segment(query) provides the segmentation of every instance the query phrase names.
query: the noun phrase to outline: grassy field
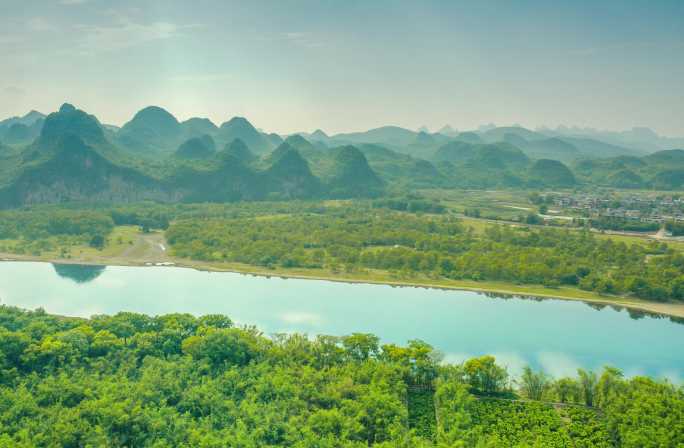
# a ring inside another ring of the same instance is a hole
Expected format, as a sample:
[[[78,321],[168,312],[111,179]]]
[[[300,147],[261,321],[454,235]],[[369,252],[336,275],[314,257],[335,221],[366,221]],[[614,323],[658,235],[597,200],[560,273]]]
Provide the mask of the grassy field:
[[[471,190],[421,190],[420,193],[427,198],[441,201],[439,202],[453,212],[462,214],[468,209],[478,209],[483,218],[506,220],[512,220],[516,219],[521,215],[527,215],[528,213],[536,211],[536,207],[528,202],[528,194],[523,191],[493,191]]]
[[[607,239],[612,240],[617,243],[622,242],[626,244],[636,244],[644,246],[655,243],[664,243],[675,250],[684,251],[684,241],[670,238],[657,239],[654,234],[643,233],[643,234],[632,233],[608,232],[600,232],[596,231],[595,236],[599,239]],[[481,234],[488,226],[497,225],[530,226],[530,227],[543,228],[547,226],[533,226],[526,224],[522,224],[503,221],[499,221],[485,218],[476,218],[463,216],[462,219],[464,224],[472,228],[476,234]],[[571,231],[582,231],[582,229],[571,227],[566,228]]]
[[[155,232],[146,234],[141,232],[138,226],[117,226],[107,238],[106,244],[101,250],[85,244],[70,244],[56,237],[48,238],[40,251],[24,252],[12,249],[18,247],[18,242],[11,240],[0,240],[0,255],[5,258],[29,259],[47,261],[60,260],[84,263],[91,262],[101,264],[105,263],[142,264],[147,261],[157,260],[165,255],[159,244],[164,244],[163,233]]]
[[[449,190],[430,189],[432,190],[421,190],[420,193],[427,198],[437,200],[449,210],[457,214],[464,214],[467,209],[479,209],[481,218],[463,217],[464,222],[477,233],[481,233],[488,225],[519,225],[510,221],[517,221],[520,216],[538,212],[538,208],[529,201],[529,191],[513,191]],[[661,240],[657,240],[654,233],[612,232],[602,233],[596,232],[596,236],[601,239],[610,239],[616,242],[623,242],[630,244],[648,245],[654,241],[665,242],[671,247],[678,250],[684,250],[684,241],[669,238]],[[564,226],[565,220],[554,220],[554,225]],[[572,212],[565,210],[561,214],[566,215]],[[572,227],[566,227],[575,230],[580,230]],[[665,192],[657,192],[662,195]]]

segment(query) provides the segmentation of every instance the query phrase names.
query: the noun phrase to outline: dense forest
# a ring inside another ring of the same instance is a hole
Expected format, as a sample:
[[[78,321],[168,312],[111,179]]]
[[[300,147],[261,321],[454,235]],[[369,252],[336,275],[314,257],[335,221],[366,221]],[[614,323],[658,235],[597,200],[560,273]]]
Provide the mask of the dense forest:
[[[0,307],[0,447],[83,447],[87,446],[136,447],[407,447],[674,447],[684,443],[684,391],[668,383],[641,377],[625,379],[619,370],[607,367],[600,374],[579,369],[577,378],[554,378],[528,368],[515,379],[490,356],[470,359],[459,365],[445,365],[430,345],[416,339],[404,347],[382,343],[377,336],[366,334],[309,337],[297,334],[263,336],[256,328],[236,326],[227,316],[215,315],[196,317],[182,313],[152,317],[130,313],[81,319],[52,316],[42,312]]]
[[[275,268],[325,268],[334,271],[356,272],[360,270],[380,270],[394,272],[405,277],[418,276],[542,285],[552,288],[565,285],[605,294],[627,294],[650,300],[684,300],[684,256],[663,243],[653,242],[647,245],[631,244],[598,238],[590,231],[492,225],[478,233],[451,215],[419,215],[380,209],[329,208],[326,213],[306,213],[275,215],[256,220],[248,218],[224,219],[191,219],[175,221],[165,233],[175,255],[182,257],[211,261],[228,261]]]
[[[71,248],[88,245],[99,250],[112,243],[111,233],[115,226],[138,226],[143,232],[163,231],[173,255],[180,258],[219,263],[236,263],[268,269],[299,269],[322,270],[334,274],[373,276],[374,272],[390,273],[404,280],[448,279],[543,286],[547,288],[570,287],[607,295],[626,295],[653,301],[684,301],[684,254],[662,242],[627,242],[605,238],[585,229],[560,229],[539,226],[490,224],[476,227],[446,211],[441,204],[423,199],[382,200],[326,203],[314,201],[256,202],[230,205],[210,204],[143,204],[123,206],[67,207],[48,206],[25,210],[0,212],[0,252],[33,255],[57,251],[62,258],[70,258]]]

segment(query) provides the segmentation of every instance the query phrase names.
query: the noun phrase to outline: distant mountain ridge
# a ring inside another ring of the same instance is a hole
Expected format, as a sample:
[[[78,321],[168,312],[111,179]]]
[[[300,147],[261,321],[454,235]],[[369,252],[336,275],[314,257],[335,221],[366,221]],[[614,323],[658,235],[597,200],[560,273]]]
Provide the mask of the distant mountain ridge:
[[[46,116],[39,112],[33,110],[21,117],[13,117],[0,121],[0,141],[11,144],[24,144],[29,143],[35,139],[40,133]]]
[[[670,149],[647,155],[639,151],[586,137],[570,137],[519,127],[485,127],[477,131],[458,132],[450,126],[432,134],[426,129],[415,131],[395,126],[386,126],[363,132],[330,135],[319,129],[310,134],[298,133],[284,137],[258,130],[245,117],[235,117],[217,126],[210,119],[194,117],[181,122],[166,110],[152,105],[143,109],[121,128],[103,124],[96,117],[65,102],[59,110],[46,116],[36,112],[2,121],[4,139],[0,139],[0,207],[13,207],[27,204],[78,201],[130,202],[145,199],[168,202],[256,200],[267,199],[374,197],[388,192],[427,188],[573,188],[578,185],[596,185],[624,188],[678,189],[684,187],[684,150]]]
[[[447,124],[438,130],[438,133],[450,137],[454,137],[458,135],[458,131],[451,126],[451,125]]]
[[[31,126],[37,122],[45,118],[45,115],[35,110],[32,110],[25,115],[21,117],[16,116],[5,119],[0,121],[0,130],[5,129],[14,124],[21,124],[27,126]]]
[[[123,146],[136,152],[141,152],[146,153],[158,151],[162,151],[169,146],[177,147],[183,137],[182,129],[180,124],[174,116],[164,109],[156,106],[149,106],[137,112],[133,118],[122,127],[116,135],[117,142]]]
[[[191,118],[185,121],[180,124],[182,129],[186,136],[193,137],[199,137],[205,135],[212,136],[218,132],[218,127],[210,120],[206,118],[196,118]]]
[[[530,157],[539,158],[557,158],[565,162],[586,158],[615,157],[621,155],[644,155],[650,152],[647,148],[637,149],[587,137],[566,136],[546,130],[535,131],[518,126],[501,127],[487,126],[477,131],[455,132],[451,127],[444,127],[439,132],[432,134],[422,131],[417,132],[394,126],[386,126],[362,132],[337,134],[328,138],[338,144],[350,143],[355,144],[365,143],[386,145],[396,150],[428,159],[442,144],[455,140],[471,143],[495,143],[507,141],[519,147]]]
[[[257,153],[265,153],[273,149],[273,143],[253,126],[245,117],[234,117],[221,125],[217,134],[217,140],[226,142],[230,142],[236,139],[240,139],[253,151]]]
[[[256,159],[256,156],[250,151],[248,147],[243,141],[237,138],[231,142],[225,145],[224,149],[219,153],[219,157],[231,157],[241,162],[246,164],[250,163]]]
[[[161,108],[146,108],[121,129],[124,138],[137,139],[135,143],[122,150],[108,140],[106,130],[94,116],[66,103],[57,111],[48,115],[37,139],[18,154],[9,157],[18,170],[0,170],[0,175],[6,177],[0,189],[0,208],[43,203],[57,203],[66,201],[125,202],[148,200],[167,202],[190,201],[220,201],[326,197],[331,195],[331,188],[312,173],[307,160],[290,143],[284,143],[263,158],[268,161],[266,166],[257,165],[257,157],[242,139],[235,138],[218,153],[213,136],[207,134],[182,141],[172,154],[155,159],[135,155],[135,148],[142,152],[187,136],[178,121]],[[329,157],[330,162],[340,164],[334,190],[335,197],[366,196],[363,185],[382,184],[361,155],[350,162]],[[224,136],[247,131],[245,135],[264,137],[243,119],[238,119],[223,128]],[[299,136],[288,139],[308,152],[321,152],[305,139]],[[356,183],[354,192],[342,187],[350,168],[357,181],[370,183]],[[192,124],[193,132],[212,129],[208,122],[195,120]],[[151,143],[160,145],[150,149]]]
[[[199,137],[193,137],[181,144],[175,153],[175,156],[186,159],[207,159],[213,156],[216,151],[216,147],[214,139],[209,135],[206,134]]]
[[[314,176],[310,169],[308,162],[303,158],[297,149],[284,142],[274,151],[271,160],[271,166],[267,169],[267,173],[270,179],[269,186],[269,192],[279,192],[286,198],[297,198],[318,196],[322,190],[320,179]]]
[[[384,183],[377,174],[373,171],[364,155],[360,150],[353,146],[345,146],[335,150],[334,159],[334,167],[332,175],[328,182],[332,196],[349,197],[360,197],[377,196],[381,194],[384,187]]]
[[[541,128],[540,131],[548,135],[555,135],[563,137],[588,139],[597,140],[610,145],[629,148],[639,154],[649,153],[660,150],[666,150],[679,147],[684,147],[684,137],[666,137],[659,135],[651,129],[643,127],[635,127],[629,130],[621,131],[608,131],[589,128],[584,128],[560,126],[555,129]]]
[[[103,129],[96,117],[76,108],[72,104],[64,103],[57,112],[49,114],[46,118],[37,143],[42,146],[48,146],[55,143],[59,143],[61,138],[67,135],[72,135],[77,136],[85,143],[93,145],[102,145],[107,143],[105,137]]]

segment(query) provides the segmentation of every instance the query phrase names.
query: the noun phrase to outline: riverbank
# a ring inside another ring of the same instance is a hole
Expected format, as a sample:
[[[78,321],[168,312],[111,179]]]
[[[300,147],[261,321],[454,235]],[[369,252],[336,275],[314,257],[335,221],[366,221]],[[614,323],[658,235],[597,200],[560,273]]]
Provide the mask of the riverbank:
[[[452,290],[462,290],[506,296],[521,296],[535,298],[579,301],[599,305],[620,307],[638,311],[680,318],[684,318],[684,304],[651,302],[638,299],[616,296],[607,296],[568,287],[549,288],[539,285],[520,285],[504,282],[481,282],[462,280],[438,279],[421,276],[402,277],[385,271],[336,272],[320,269],[270,269],[257,266],[234,263],[207,262],[173,257],[168,252],[159,234],[153,234],[145,238],[145,245],[149,248],[157,248],[144,251],[128,250],[120,256],[104,256],[93,250],[67,259],[48,254],[37,256],[0,253],[0,261],[43,262],[66,264],[80,264],[141,267],[168,266],[215,272],[230,272],[257,276],[329,281],[337,282],[375,284],[399,287],[410,287]]]
[[[572,288],[546,288],[542,286],[530,285],[518,285],[502,282],[483,282],[422,278],[418,276],[401,279],[397,278],[386,272],[374,272],[370,275],[356,274],[330,274],[325,271],[315,272],[276,269],[272,270],[261,270],[254,266],[224,265],[214,265],[210,263],[198,263],[193,261],[189,263],[181,262],[173,264],[180,267],[219,272],[230,272],[261,276],[330,281],[336,282],[385,285],[399,287],[410,287],[468,291],[505,296],[520,296],[532,298],[578,301],[600,305],[616,306],[649,313],[653,313],[673,317],[684,318],[684,304],[650,302],[637,299],[615,296],[603,296],[590,292]]]

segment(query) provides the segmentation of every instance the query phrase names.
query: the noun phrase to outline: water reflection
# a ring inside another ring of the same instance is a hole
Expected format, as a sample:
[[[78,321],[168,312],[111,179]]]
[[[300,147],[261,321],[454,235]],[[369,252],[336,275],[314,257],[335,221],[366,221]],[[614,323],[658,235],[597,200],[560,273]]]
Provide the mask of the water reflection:
[[[87,265],[75,264],[63,264],[53,263],[52,265],[55,271],[60,277],[69,279],[78,284],[82,284],[90,282],[99,277],[105,270],[106,266]]]
[[[658,319],[666,318],[675,323],[684,324],[684,318],[674,316],[670,316],[658,313],[635,309],[622,306],[621,305],[582,301],[582,303],[595,310],[600,311],[608,307],[617,312],[626,311],[630,318],[634,320],[639,320],[648,317]],[[483,292],[482,295],[491,298],[501,300],[519,299],[540,302],[548,300],[548,298],[518,294],[511,294],[488,292]]]
[[[69,279],[78,284],[84,284],[92,281],[99,277],[105,270],[107,266],[75,264],[65,264],[53,263],[54,270],[60,277]],[[629,308],[619,305],[583,301],[582,303],[595,310],[600,311],[608,307],[618,312],[626,311],[630,318],[634,320],[638,320],[648,317],[658,319],[666,318],[675,323],[684,324],[684,318],[669,316],[657,313]],[[520,299],[528,301],[541,302],[548,300],[548,298],[530,295],[520,294],[512,294],[493,292],[483,292],[478,293],[491,299],[504,300]],[[405,288],[430,290],[435,288],[395,285],[389,285],[394,289],[401,289]],[[242,276],[271,279],[270,275],[242,274],[237,274]],[[273,277],[282,280],[287,280],[287,277]]]

